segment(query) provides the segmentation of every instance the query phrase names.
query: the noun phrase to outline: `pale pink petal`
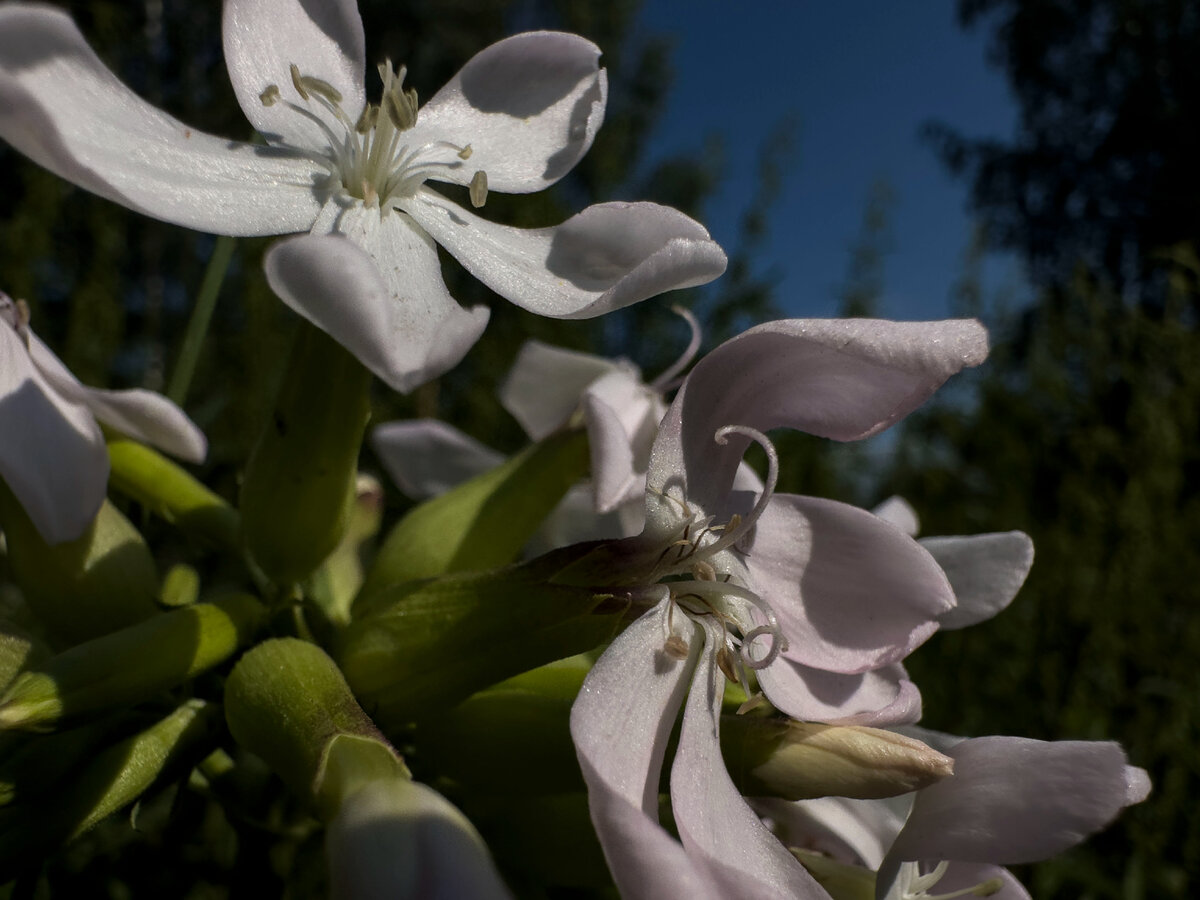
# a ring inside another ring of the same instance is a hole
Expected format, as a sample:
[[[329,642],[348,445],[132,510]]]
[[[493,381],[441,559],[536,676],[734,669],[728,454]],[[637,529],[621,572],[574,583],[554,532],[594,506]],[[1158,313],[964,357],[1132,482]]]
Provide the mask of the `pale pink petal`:
[[[545,519],[525,548],[527,557],[536,557],[554,549],[588,541],[626,538],[641,531],[640,520],[629,522],[624,514],[630,508],[640,516],[641,502],[627,505],[607,514],[598,514],[595,509],[592,488],[587,483],[580,483],[569,489],[563,499]]]
[[[606,513],[644,494],[648,455],[663,409],[662,401],[649,391],[637,376],[621,369],[604,375],[588,387],[583,396],[583,410],[588,433],[592,475],[597,512]]]
[[[403,215],[356,207],[345,210],[336,224],[339,234],[297,236],[276,243],[267,253],[263,264],[272,288],[289,306],[336,339],[388,385],[405,393],[454,367],[477,340],[487,323],[488,311],[483,306],[464,311],[445,290],[434,244]]]
[[[708,873],[720,896],[768,900],[780,897],[821,899],[826,894],[793,855],[772,835],[735,787],[726,770],[719,743],[719,725],[725,680],[716,663],[717,647],[724,642],[724,630],[717,622],[705,621],[706,646],[694,674],[685,709],[679,744],[671,774],[672,807],[679,834],[689,856]]]
[[[902,659],[937,630],[938,617],[953,608],[954,596],[945,575],[927,551],[897,528],[856,507],[825,499],[775,494],[758,521],[752,541],[743,544],[752,589],[769,601],[789,642],[787,658],[810,667],[850,674],[875,669]]]
[[[886,804],[875,800],[859,800],[840,797],[826,797],[804,801],[788,801],[776,798],[754,798],[750,803],[760,814],[769,818],[772,829],[786,845],[821,852],[844,864],[862,866],[874,870],[882,861],[887,849],[903,825],[903,819]]]
[[[471,157],[461,166],[433,177],[461,184],[468,184],[476,171],[485,171],[491,191],[521,193],[541,190],[564,176],[588,150],[604,117],[607,88],[606,74],[598,65],[600,48],[578,35],[544,31],[519,34],[498,42],[478,53],[419,111],[417,123],[408,136],[411,147],[439,140],[473,148]]]
[[[25,345],[8,324],[0,319],[0,462],[0,476],[12,491],[45,541],[51,545],[78,538],[93,520],[105,496],[109,467],[103,436],[89,410],[60,396],[32,362]]]
[[[750,439],[732,434],[725,445],[717,445],[713,435],[725,425],[749,426],[763,432],[782,426],[841,441],[857,440],[882,431],[922,404],[945,380],[963,368],[981,363],[987,353],[987,336],[982,326],[975,320],[905,323],[864,319],[786,320],[762,324],[722,344],[697,364],[678,393],[660,428],[649,481],[648,520],[665,510],[652,492],[665,490],[670,481],[673,493],[706,510],[718,505],[727,492]]]
[[[682,662],[663,653],[670,600],[665,600],[622,632],[601,656],[585,680],[570,716],[570,729],[588,791],[591,816],[615,882],[623,898],[653,900],[670,896],[719,900],[724,895],[709,882],[680,845],[658,823],[658,789],[666,746],[703,643],[699,631],[683,614],[673,617],[675,632],[689,642],[690,657]]]
[[[1067,849],[1109,824],[1127,803],[1126,755],[1117,743],[1076,741],[1045,742],[1015,737],[986,737],[966,740],[950,749],[955,768],[953,775],[918,792],[908,820],[888,855],[891,860],[949,860],[1007,865],[1043,860]]]
[[[391,478],[406,495],[418,501],[439,495],[463,482],[500,464],[505,459],[503,455],[450,425],[434,419],[396,421],[382,424],[372,430],[370,438],[371,444]]]
[[[918,515],[911,505],[903,498],[899,496],[892,496],[871,510],[874,515],[892,524],[911,537],[916,537],[919,533],[920,528]]]
[[[398,778],[370,781],[346,798],[325,833],[332,895],[340,900],[501,900],[511,896],[501,879],[483,841],[466,817],[443,797],[427,786]]]
[[[956,607],[941,615],[938,621],[942,629],[956,629],[973,625],[993,617],[1009,605],[1024,582],[1033,562],[1034,548],[1031,539],[1021,531],[966,536],[925,538],[920,541],[946,573],[957,600]]]
[[[310,118],[288,107],[290,101],[324,120],[339,136],[347,130],[320,103],[306,103],[293,86],[290,67],[294,63],[301,75],[318,77],[342,94],[341,106],[352,123],[356,121],[364,105],[364,34],[355,0],[225,0],[223,11],[223,39],[226,64],[239,104],[254,127],[271,141],[305,149],[324,150],[330,143],[324,131]],[[281,97],[269,106],[263,104],[259,96],[272,84],[279,88]]]
[[[671,290],[705,284],[723,273],[727,257],[702,226],[676,210],[650,203],[608,203],[591,206],[554,228],[522,229],[496,224],[474,215],[431,189],[421,188],[414,197],[396,201],[427,232],[477,278],[501,296],[530,312],[557,318],[591,318]]]
[[[833,673],[807,667],[781,656],[768,666],[756,672],[762,690],[772,704],[789,716],[799,720],[837,724],[882,726],[916,722],[921,716],[921,695],[900,664],[895,664],[874,671],[852,675]]]
[[[231,141],[196,131],[138,98],[103,65],[67,15],[50,7],[15,5],[0,7],[0,137],[39,164],[71,182],[135,210],[173,223],[213,233],[240,235],[276,234],[307,230],[321,208],[313,186],[324,170],[313,162],[265,147]]]
[[[64,399],[87,407],[97,420],[128,436],[190,462],[201,463],[206,456],[207,442],[203,433],[180,408],[162,395],[141,389],[121,390],[106,390],[87,387],[81,384],[42,341],[31,333],[29,347],[31,359],[46,379]]]
[[[945,873],[932,890],[935,894],[947,894],[959,890],[965,890],[999,877],[1002,886],[998,891],[987,895],[990,900],[1031,900],[1030,896],[1022,884],[1007,870],[999,866],[986,864],[951,861]]]
[[[582,395],[587,386],[601,376],[618,369],[633,368],[629,363],[553,346],[531,338],[523,344],[499,391],[500,403],[521,425],[532,440],[540,440],[562,426],[579,407]]]

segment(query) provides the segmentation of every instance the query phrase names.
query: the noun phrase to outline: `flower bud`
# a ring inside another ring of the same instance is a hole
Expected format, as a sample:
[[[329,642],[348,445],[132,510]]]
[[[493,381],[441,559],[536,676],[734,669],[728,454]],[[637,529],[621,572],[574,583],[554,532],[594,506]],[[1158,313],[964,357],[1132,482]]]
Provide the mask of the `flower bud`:
[[[479,574],[462,574],[397,585],[373,595],[366,604],[357,607],[354,621],[338,635],[335,654],[348,682],[385,728],[398,727],[423,713],[458,703],[472,693],[522,671],[593,648],[610,637],[627,608],[627,600],[581,588],[550,584],[540,561]]]
[[[915,739],[884,730],[860,726],[834,726],[764,718],[722,716],[721,745],[731,775],[743,794],[750,796],[772,796],[792,800],[837,796],[859,799],[874,799],[895,796],[922,788],[952,774],[953,760]]]
[[[158,576],[153,559],[139,531],[106,499],[87,531],[73,541],[48,546],[6,486],[0,485],[0,519],[7,541],[10,570],[28,605],[53,642],[66,647],[131,625],[157,614]]]
[[[231,733],[242,746],[264,759],[283,779],[295,794],[313,804],[326,820],[332,817],[344,796],[363,783],[379,778],[408,777],[407,769],[355,699],[335,662],[317,646],[291,637],[265,641],[248,651],[233,669],[225,687],[225,714]]]
[[[580,429],[564,429],[533,445],[499,465],[413,508],[391,531],[379,551],[363,587],[363,596],[406,581],[457,572],[487,570],[511,563],[544,520],[571,487],[588,472],[587,434]]]
[[[837,861],[821,853],[799,848],[791,848],[791,851],[819,884],[833,900],[875,900],[875,873],[871,870]]]
[[[94,710],[131,705],[147,700],[209,669],[230,657],[239,645],[246,642],[265,618],[265,609],[249,594],[234,594],[210,603],[199,603],[164,613],[132,626],[76,646],[48,660],[36,670],[20,674],[0,699],[0,729],[42,729],[56,726],[62,719]]]
[[[304,321],[300,326],[276,403],[247,464],[240,501],[244,542],[256,564],[277,583],[292,583],[309,576],[338,545],[349,520],[354,499],[358,456],[369,415],[370,373],[349,352],[316,327]]]

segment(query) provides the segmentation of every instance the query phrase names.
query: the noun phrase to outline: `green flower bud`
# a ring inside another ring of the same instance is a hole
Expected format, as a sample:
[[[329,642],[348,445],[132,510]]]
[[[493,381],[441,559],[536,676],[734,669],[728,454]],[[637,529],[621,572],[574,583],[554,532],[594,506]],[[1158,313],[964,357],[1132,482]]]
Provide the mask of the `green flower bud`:
[[[7,487],[0,483],[0,518],[8,545],[8,559],[12,574],[26,601],[52,641],[66,647],[131,625],[157,614],[159,585],[155,563],[140,533],[107,499],[89,528],[76,540],[51,546],[45,542]]]
[[[792,847],[791,851],[833,900],[875,900],[875,888],[876,878],[874,872],[861,867],[838,862],[821,853]]]
[[[587,435],[581,429],[567,429],[556,433],[493,468],[414,508],[396,525],[383,543],[362,589],[364,598],[379,590],[406,581],[457,572],[486,570],[512,563],[531,536],[572,485],[588,473]]]
[[[351,605],[363,582],[364,574],[363,559],[364,545],[377,534],[382,516],[383,490],[377,479],[360,473],[357,480],[355,501],[348,526],[340,543],[310,578],[305,593],[323,613],[327,621],[338,626],[345,626],[351,619]]]
[[[111,466],[109,487],[135,500],[148,510],[178,527],[181,531],[206,543],[225,549],[240,550],[240,517],[236,510],[181,467],[147,446],[125,438],[109,437],[107,447]]]
[[[316,327],[304,321],[300,326],[276,403],[247,464],[240,500],[244,542],[255,563],[274,581],[285,584],[299,581],[312,573],[337,546],[347,526],[353,504],[358,455],[369,414],[370,373],[350,353]]]
[[[399,585],[377,593],[356,614],[355,620],[338,635],[335,654],[355,692],[386,728],[397,727],[427,711],[439,711],[506,677],[593,648],[611,636],[629,604],[622,599],[588,589],[549,584],[540,561],[486,573],[456,575]]]
[[[50,729],[66,718],[95,710],[131,705],[147,700],[209,669],[232,656],[238,646],[247,642],[265,618],[265,609],[249,594],[234,594],[211,603],[202,603],[177,609],[97,639],[80,644],[47,661],[37,670],[20,674],[0,699],[0,729]]]
[[[293,638],[267,640],[248,651],[233,669],[225,688],[225,714],[231,733],[241,745],[262,758],[280,775],[294,793],[313,804],[325,819],[333,818],[344,796],[371,780],[408,776],[407,769],[357,702],[336,664],[318,646]]]
[[[760,717],[723,716],[721,722],[721,746],[730,774],[742,793],[751,796],[771,796],[794,800],[831,796],[867,799],[890,797],[917,790],[952,774],[954,761],[919,741],[892,732],[861,726],[831,726]]]
[[[439,776],[452,780],[460,789],[471,794],[518,796],[585,790],[569,730],[569,713],[590,666],[588,658],[576,656],[523,673],[475,694],[457,706],[421,721],[414,738],[413,767],[420,773],[426,763]]]

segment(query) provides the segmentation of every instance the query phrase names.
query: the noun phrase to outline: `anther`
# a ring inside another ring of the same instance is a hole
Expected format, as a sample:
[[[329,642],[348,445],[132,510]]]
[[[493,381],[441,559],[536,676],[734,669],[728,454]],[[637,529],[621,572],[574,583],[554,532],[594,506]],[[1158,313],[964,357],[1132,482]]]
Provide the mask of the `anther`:
[[[307,102],[310,97],[303,83],[303,78],[296,64],[292,63],[289,69],[293,85],[298,94]]]
[[[663,648],[664,654],[673,659],[678,660],[682,660],[686,659],[689,653],[689,647],[687,641],[679,635],[673,633],[664,641]]]
[[[468,144],[460,149],[457,154],[458,157],[464,161],[470,159],[473,153],[473,150],[470,144]]]
[[[473,208],[482,208],[486,202],[488,191],[488,183],[486,173],[482,170],[476,171],[470,183],[469,194]]]
[[[313,76],[307,76],[301,75],[300,82],[309,93],[316,94],[335,106],[340,104],[343,98],[340,92],[332,84]]]
[[[718,650],[716,656],[716,662],[718,666],[727,679],[738,684],[740,680],[735,667],[735,658],[734,654],[730,652],[727,646],[723,645]]]
[[[364,135],[371,131],[375,126],[378,119],[379,107],[372,104],[366,104],[363,109],[355,126],[356,133]]]
[[[270,84],[260,93],[259,98],[263,105],[269,107],[273,105],[276,101],[280,99],[281,93],[277,84]]]
[[[715,569],[711,564],[704,560],[697,560],[693,565],[693,573],[696,579],[700,581],[717,581],[717,574]]]

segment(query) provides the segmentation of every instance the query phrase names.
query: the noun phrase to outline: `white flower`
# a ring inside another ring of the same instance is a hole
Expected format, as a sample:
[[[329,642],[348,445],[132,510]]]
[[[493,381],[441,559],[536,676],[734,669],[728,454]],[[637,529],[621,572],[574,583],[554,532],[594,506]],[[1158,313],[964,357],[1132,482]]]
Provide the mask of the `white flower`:
[[[165,398],[145,390],[112,391],[88,388],[79,383],[47,346],[29,328],[27,308],[0,291],[0,476],[18,499],[44,540],[53,544],[78,538],[96,515],[106,491],[109,468],[106,446],[97,421],[191,462],[202,462],[206,452],[206,438],[181,410]]]
[[[610,203],[590,207],[558,227],[524,230],[490,223],[426,186],[428,180],[470,186],[473,204],[484,201],[487,189],[520,194],[544,189],[566,174],[588,149],[603,118],[607,84],[596,46],[575,35],[547,32],[519,34],[481,51],[418,112],[415,94],[403,87],[404,70],[381,66],[384,93],[379,108],[365,103],[364,37],[356,6],[348,0],[225,0],[223,29],[226,61],[239,104],[269,146],[235,142],[195,131],[133,95],[95,56],[69,17],[52,7],[10,3],[0,9],[0,136],[53,172],[114,201],[164,220],[214,233],[252,235],[312,232],[274,245],[264,264],[272,287],[287,304],[341,342],[378,376],[398,390],[408,390],[455,365],[480,335],[489,315],[484,307],[465,310],[450,297],[441,278],[435,240],[498,294],[538,314],[569,318],[594,316],[672,289],[705,283],[723,272],[726,257],[702,226],[677,211],[647,203]]]

